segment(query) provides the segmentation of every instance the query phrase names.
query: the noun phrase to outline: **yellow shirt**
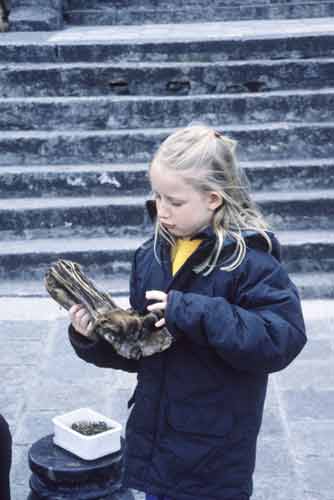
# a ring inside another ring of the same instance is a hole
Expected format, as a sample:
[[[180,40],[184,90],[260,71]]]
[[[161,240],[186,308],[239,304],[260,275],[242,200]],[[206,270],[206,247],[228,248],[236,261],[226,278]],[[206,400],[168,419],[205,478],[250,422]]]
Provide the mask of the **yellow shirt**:
[[[193,254],[203,240],[198,239],[190,240],[186,240],[179,238],[176,242],[175,246],[173,246],[171,251],[172,269],[172,273],[174,277],[175,273],[179,270],[189,257]]]

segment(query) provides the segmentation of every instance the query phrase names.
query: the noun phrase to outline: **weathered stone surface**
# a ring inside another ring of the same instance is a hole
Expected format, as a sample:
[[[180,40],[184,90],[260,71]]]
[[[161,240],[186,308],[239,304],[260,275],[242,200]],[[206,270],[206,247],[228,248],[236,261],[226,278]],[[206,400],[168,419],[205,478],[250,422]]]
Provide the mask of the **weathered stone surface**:
[[[237,94],[241,92],[249,92],[253,93],[297,89],[320,89],[331,84],[331,75],[334,70],[334,60],[333,59],[292,60],[234,61],[210,63],[125,63],[117,65],[110,63],[91,63],[31,65],[20,65],[0,66],[0,80],[1,96],[6,97],[94,96],[103,95],[157,95],[174,96],[208,94]]]
[[[312,387],[307,388],[302,390],[298,388],[286,390],[282,395],[286,410],[287,417],[291,422],[299,420],[324,421],[332,420],[334,417],[334,392],[332,388],[325,390],[319,390]]]
[[[0,130],[56,130],[60,128],[64,130],[91,130],[141,128],[186,126],[199,118],[202,122],[212,126],[216,125],[218,116],[223,117],[224,124],[252,124],[276,121],[306,122],[331,121],[334,109],[334,90],[273,92],[269,96],[264,92],[245,94],[216,95],[175,97],[118,97],[46,98],[28,98],[0,99]]]
[[[129,274],[134,250],[146,236],[139,237],[129,237],[125,239],[111,238],[81,239],[70,239],[28,240],[24,242],[12,240],[7,240],[0,251],[0,277],[4,280],[42,279],[48,267],[60,258],[76,261],[83,266],[94,278],[98,277],[112,280],[120,275],[124,276]],[[287,237],[285,233],[278,234],[283,241],[283,263],[289,272],[309,273],[320,272],[333,272],[334,265],[333,254],[333,241],[325,241],[323,233],[309,232],[313,237],[312,244],[307,240],[308,233],[303,233],[299,237],[298,232]],[[308,283],[307,289],[317,296],[317,287],[321,287],[321,282]],[[325,287],[332,291],[331,282]]]
[[[63,0],[11,0],[9,18],[9,27],[11,31],[28,31],[32,30],[37,31],[45,31],[63,28]]]
[[[304,362],[298,361],[292,369],[288,368],[278,375],[279,383],[284,390],[330,390],[334,385],[334,375],[332,366],[334,357],[332,347],[329,348],[329,353],[324,354],[322,358],[320,357],[320,353],[314,352],[313,354],[313,349],[316,350],[317,343],[313,342],[310,349],[311,353],[309,357],[320,358],[318,362],[311,359]],[[328,346],[329,342],[323,341],[324,347]]]
[[[148,178],[148,164],[137,164],[62,165],[54,166],[9,166],[0,168],[0,195],[2,199],[15,198],[70,196],[109,196],[112,201],[112,196],[125,195],[148,196],[150,189]],[[332,189],[334,185],[334,161],[330,159],[312,160],[281,160],[246,162],[241,163],[250,181],[253,192],[278,191],[287,192],[291,190]]]
[[[104,165],[90,166],[86,165],[76,166],[67,165],[52,167],[53,166],[19,167],[0,168],[0,198],[25,197],[31,197],[80,196],[117,196],[121,193],[125,195],[143,195],[148,193],[149,187],[146,164],[139,164],[119,165]]]
[[[314,270],[313,272],[306,269],[304,272],[298,271],[298,269],[296,273],[292,273],[291,277],[296,285],[300,294],[302,298],[307,299],[334,299],[334,289],[333,285],[334,279],[334,273],[327,271]]]
[[[253,496],[254,500],[332,500],[332,470],[334,462],[334,425],[332,391],[321,386],[307,389],[297,385],[300,366],[305,366],[304,380],[317,380],[326,365],[329,384],[332,379],[334,369],[325,350],[326,345],[316,343],[320,339],[329,343],[333,335],[333,301],[304,301],[303,306],[309,338],[308,353],[302,355],[284,371],[271,375],[262,429],[259,437]],[[28,334],[37,337],[35,332],[38,328],[46,341],[40,345],[41,350],[34,369],[31,373],[27,365],[17,362],[17,354],[14,348],[8,354],[11,370],[7,373],[13,384],[6,394],[6,406],[2,412],[7,416],[8,409],[16,400],[20,409],[11,420],[11,427],[14,437],[14,461],[12,473],[13,500],[21,500],[27,497],[30,472],[27,463],[28,450],[33,442],[52,432],[52,418],[58,413],[51,409],[46,397],[47,392],[53,403],[60,400],[62,387],[64,402],[68,402],[65,411],[78,408],[83,402],[81,382],[90,377],[90,386],[83,392],[86,397],[85,406],[93,405],[94,401],[90,388],[94,384],[104,396],[104,402],[101,408],[95,408],[125,423],[128,413],[126,403],[135,382],[135,376],[113,370],[101,369],[91,366],[76,358],[69,344],[66,332],[68,320],[55,320],[55,315],[50,313],[50,320],[45,322],[45,300],[16,299],[16,306],[26,321],[1,321],[1,318],[7,317],[8,302],[0,298],[0,331],[2,343],[10,342],[14,331],[23,342]],[[3,370],[0,374],[0,393],[4,393],[8,381]],[[22,379],[23,390],[13,383]],[[136,500],[143,500],[143,496],[134,491]],[[315,362],[320,364],[316,372],[313,367]],[[289,388],[284,381],[291,381]],[[34,318],[30,325],[29,317]],[[41,386],[44,394],[41,398]]]
[[[31,199],[22,202],[20,207],[14,200],[12,205],[5,201],[6,209],[0,201],[0,229],[4,237],[20,237],[24,236],[42,238],[50,237],[55,238],[65,236],[74,237],[86,235],[91,237],[105,235],[114,235],[119,236],[122,231],[126,234],[140,234],[141,230],[147,228],[147,221],[143,207],[144,201],[116,197],[112,198],[95,198],[87,201],[83,198],[73,199],[69,197],[55,199],[52,204],[51,200],[38,201]]]
[[[176,129],[163,129],[142,129],[115,131],[24,131],[2,132],[0,139],[0,165],[20,165],[57,164],[61,165],[66,163],[81,164],[84,158],[87,163],[130,162],[149,162],[161,142]],[[217,123],[217,129],[236,140],[242,145],[238,150],[240,161],[269,161],[279,159],[283,160],[322,159],[329,158],[334,155],[334,145],[332,141],[334,126],[333,122],[297,124],[284,122],[251,125],[231,125],[224,127]]]
[[[50,200],[46,199],[30,198],[24,199],[19,202],[14,198],[0,203],[0,229],[3,239],[38,238],[87,237],[91,238],[95,237],[129,235],[148,235],[152,230],[152,225],[147,215],[145,207],[145,200],[150,198],[150,194],[147,189],[146,196],[133,198],[120,197],[109,192],[107,197],[95,197],[88,200],[84,198],[60,197]],[[262,193],[254,193],[254,199],[262,209],[272,229],[276,231],[292,230],[321,229],[334,229],[334,196],[331,191],[313,192],[311,197],[307,192],[296,192],[292,191],[284,196],[278,191]]]
[[[140,4],[140,9],[128,2],[124,4],[96,3],[91,4],[87,2],[81,3],[70,2],[68,9],[65,13],[65,18],[68,23],[75,24],[101,25],[106,24],[139,24],[157,22],[163,23],[222,20],[229,21],[244,19],[272,19],[331,16],[334,11],[334,6],[333,2],[318,3],[293,1],[289,2],[282,1],[278,2],[235,2],[227,3],[219,1],[214,1],[209,4],[202,2],[197,3],[187,2],[185,6],[174,1],[170,1],[163,3],[153,3],[148,0]]]
[[[68,28],[64,31],[52,33],[44,32],[21,32],[19,37],[14,33],[3,34],[0,38],[0,61],[11,63],[18,62],[47,62],[78,61],[89,62],[108,61],[117,62],[128,61],[139,62],[150,61],[154,62],[199,61],[210,61],[214,62],[228,60],[270,59],[331,57],[333,53],[333,24],[330,19],[308,19],[306,24],[294,20],[276,21],[244,21],[229,23],[202,23],[191,24],[123,26]]]
[[[65,239],[57,238],[53,240],[30,240],[24,241],[6,240],[0,248],[0,271],[1,279],[5,278],[26,280],[30,278],[35,279],[43,279],[47,268],[61,258],[75,261],[84,266],[93,277],[100,276],[100,278],[113,276],[116,282],[120,273],[124,276],[130,272],[130,265],[134,250],[142,243],[144,237],[137,237],[117,238],[107,237],[94,239]]]

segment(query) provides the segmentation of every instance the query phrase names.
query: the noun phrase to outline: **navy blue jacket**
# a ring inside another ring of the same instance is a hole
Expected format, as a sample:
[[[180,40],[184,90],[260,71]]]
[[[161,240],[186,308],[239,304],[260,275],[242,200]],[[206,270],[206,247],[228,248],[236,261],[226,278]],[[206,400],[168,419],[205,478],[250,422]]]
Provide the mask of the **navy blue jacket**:
[[[273,252],[269,253],[264,238],[254,233],[246,235],[247,251],[242,264],[230,273],[219,268],[234,251],[233,241],[226,242],[218,268],[207,277],[193,272],[194,264],[201,262],[214,243],[214,234],[208,229],[195,237],[205,238],[203,242],[182,268],[172,277],[168,243],[161,241],[158,247],[159,263],[154,256],[152,239],[145,243],[136,252],[133,264],[130,298],[132,307],[143,313],[147,306],[145,291],[155,289],[169,292],[165,315],[167,327],[176,341],[164,352],[137,361],[120,358],[104,340],[90,344],[72,330],[70,337],[77,354],[82,358],[99,366],[138,372],[138,382],[134,397],[134,404],[127,423],[126,435],[124,485],[153,494],[164,494],[178,500],[247,500],[252,493],[252,475],[255,463],[256,441],[261,424],[268,374],[284,368],[296,357],[306,342],[304,324],[298,292],[280,262],[278,242],[272,234]]]

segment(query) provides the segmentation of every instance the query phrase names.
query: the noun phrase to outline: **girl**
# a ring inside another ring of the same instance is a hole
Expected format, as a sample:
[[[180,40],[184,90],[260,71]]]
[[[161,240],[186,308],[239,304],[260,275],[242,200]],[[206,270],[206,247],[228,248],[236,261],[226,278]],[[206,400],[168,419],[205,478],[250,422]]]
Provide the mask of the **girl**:
[[[125,486],[146,492],[148,500],[248,500],[252,493],[252,478],[255,462],[256,441],[261,424],[268,374],[286,367],[300,352],[306,341],[302,313],[298,293],[280,262],[279,242],[267,227],[260,213],[248,195],[246,178],[238,166],[234,152],[235,143],[211,128],[204,126],[192,126],[177,131],[164,141],[154,157],[149,170],[150,180],[156,201],[149,208],[156,212],[155,235],[137,250],[134,259],[130,287],[130,304],[141,313],[162,310],[165,316],[156,323],[157,328],[165,324],[175,340],[167,351],[136,361],[119,358],[105,341],[91,342],[85,339],[91,327],[89,314],[81,305],[74,305],[70,312],[71,322],[70,337],[75,350],[80,357],[97,365],[138,372],[138,384],[130,404],[135,403],[127,423],[124,457],[125,464],[123,481]]]

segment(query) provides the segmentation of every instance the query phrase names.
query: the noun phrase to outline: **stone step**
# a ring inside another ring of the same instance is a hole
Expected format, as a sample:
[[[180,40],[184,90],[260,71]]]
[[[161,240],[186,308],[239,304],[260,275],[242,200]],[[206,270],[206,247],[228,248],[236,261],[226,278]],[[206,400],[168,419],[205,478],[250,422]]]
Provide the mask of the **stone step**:
[[[254,199],[262,209],[271,227],[275,230],[296,230],[315,229],[334,230],[334,190],[309,190],[305,191],[271,192],[267,191],[254,194]]]
[[[136,62],[183,62],[191,61],[213,62],[231,60],[301,58],[332,57],[334,45],[334,25],[332,17],[323,19],[258,21],[221,22],[182,24],[169,24],[130,26],[76,27],[57,32],[21,32],[19,38],[16,33],[3,33],[0,38],[0,63],[52,62],[95,62],[109,61],[114,63],[126,60]]]
[[[70,237],[79,238],[92,238],[101,236],[140,235],[152,231],[151,223],[145,209],[145,200],[149,198],[149,192],[145,197],[126,196],[70,198],[28,198],[0,200],[0,234],[2,239],[50,239]],[[254,199],[262,209],[271,227],[276,230],[301,229],[317,229],[332,230],[334,226],[334,189],[324,190],[281,192],[277,191],[253,193]]]
[[[49,238],[53,239],[67,237],[74,238],[83,237],[92,238],[101,236],[141,234],[148,229],[148,217],[144,209],[145,197],[113,196],[114,197],[54,198],[27,198],[7,200],[0,200],[0,232],[2,239],[38,238],[43,239]]]
[[[49,297],[49,295],[45,288],[42,273],[40,278],[34,278],[1,280],[0,285],[0,297]],[[117,273],[108,278],[102,278],[99,274],[87,272],[87,276],[91,279],[95,278],[95,282],[99,289],[110,292],[113,296],[114,300],[121,297],[123,301],[128,298],[129,290],[129,272]],[[86,272],[85,267],[82,271]]]
[[[52,240],[48,239],[26,240],[17,241],[13,240],[2,240],[0,248],[0,280],[42,280],[48,267],[58,259],[63,258],[78,262],[83,266],[85,271],[95,278],[109,279],[120,274],[129,273],[134,250],[142,242],[143,238],[128,237],[124,238],[69,239],[71,238]],[[334,234],[326,231],[293,231],[277,233],[283,247],[283,258],[284,264],[290,273],[305,273],[334,272]]]
[[[293,281],[297,287],[302,298],[305,299],[313,299],[334,298],[334,289],[333,285],[334,279],[334,272],[307,272],[305,273],[291,273],[290,276]]]
[[[147,194],[150,190],[147,173],[148,164],[113,164],[71,165],[0,166],[0,198],[47,197],[46,198],[72,196],[111,196],[128,195],[135,196]],[[329,159],[293,160],[279,160],[251,162],[240,162],[248,177],[253,191],[281,191],[315,189],[334,189],[334,159]]]
[[[162,140],[176,129],[157,129],[109,131],[2,131],[0,139],[0,165],[79,164],[83,162],[103,163],[110,162],[138,162],[149,161]],[[287,160],[299,160],[313,158],[328,158],[333,156],[334,150],[334,145],[332,140],[334,131],[334,122],[297,124],[285,122],[270,123],[260,124],[217,126],[217,130],[221,131],[240,142],[239,155],[240,160],[254,161]]]
[[[295,273],[334,272],[334,231],[320,230],[299,231],[292,230],[290,231],[282,231],[278,233],[280,241],[282,245],[282,257],[288,272]]]
[[[185,126],[200,117],[203,122],[214,126],[222,115],[226,124],[261,123],[268,121],[279,121],[300,122],[332,120],[334,110],[334,88],[326,88],[319,90],[281,91],[222,95],[169,96],[165,97],[139,96],[131,97],[123,96],[111,97],[107,96],[91,97],[60,97],[0,98],[0,130],[51,130],[55,129],[68,130],[79,129],[83,130],[112,129]]]
[[[309,273],[290,273],[290,277],[297,287],[302,299],[334,298],[334,289],[333,285],[334,279],[334,272],[313,272]],[[24,279],[2,279],[0,283],[0,297],[26,298],[31,297],[49,297],[44,285],[43,275],[38,279],[34,279],[28,276]],[[89,277],[94,279],[97,286],[100,290],[104,290],[110,292],[115,300],[123,307],[128,307],[129,281],[129,272],[114,274],[108,278],[103,278],[98,274],[94,274],[84,268],[83,270]]]
[[[37,31],[49,31],[51,30],[62,29],[64,25],[64,18],[62,8],[63,4],[63,0],[54,1],[54,0],[34,2],[23,0],[10,0],[11,6],[9,17],[9,29],[14,32]]]
[[[146,9],[158,9],[163,7],[173,9],[180,7],[180,6],[188,8],[206,8],[208,3],[204,0],[146,0],[141,0],[140,5],[138,5],[138,0],[66,0],[65,10],[87,10],[91,9],[103,12],[114,9],[129,8],[141,10]],[[218,9],[231,6],[240,8],[246,5],[263,5],[267,6],[286,5],[296,5],[308,3],[326,4],[329,0],[306,0],[258,0],[251,2],[251,0],[211,0],[210,5],[210,9]]]
[[[248,1],[232,5],[221,3],[218,8],[217,1],[213,5],[202,2],[183,6],[174,2],[152,6],[145,4],[140,8],[132,6],[108,6],[98,9],[88,5],[86,9],[78,6],[78,10],[66,10],[64,17],[66,22],[73,25],[105,25],[126,24],[124,25],[151,23],[169,23],[202,21],[206,22],[215,21],[234,21],[244,19],[287,19],[325,17],[334,15],[334,1],[319,1],[298,2],[279,2],[272,4],[266,4],[261,0],[254,2]]]
[[[0,65],[0,81],[1,97],[40,97],[63,96],[132,95],[163,95],[167,96],[209,94],[236,94],[242,92],[266,92],[278,90],[319,89],[332,86],[333,82],[332,75],[334,71],[334,58],[309,59],[263,60],[250,59],[246,61],[229,61],[213,63],[125,63],[121,64],[103,63],[77,63],[49,64],[45,63]]]
[[[19,166],[0,167],[0,198],[45,197],[49,198],[62,196],[97,196],[132,195],[140,195],[147,193],[149,189],[146,164],[104,164],[98,165],[93,164],[89,165],[25,166]]]
[[[47,239],[25,240],[2,240],[0,248],[0,277],[4,279],[22,280],[31,279],[43,279],[46,271],[54,262],[60,258],[76,261],[81,264],[92,277],[98,276],[103,279],[111,278],[120,274],[129,273],[134,250],[144,241],[143,237],[130,237],[116,238],[109,237],[89,239],[85,238]]]

